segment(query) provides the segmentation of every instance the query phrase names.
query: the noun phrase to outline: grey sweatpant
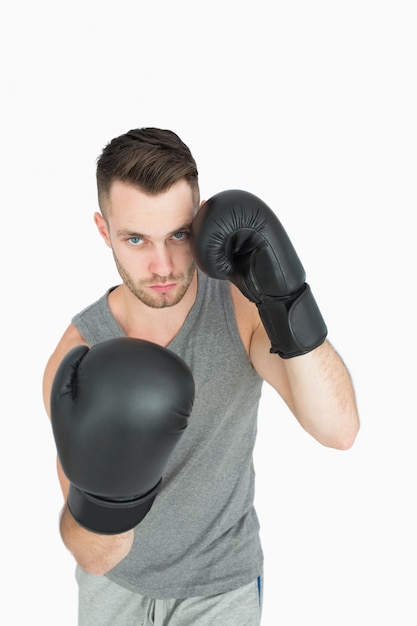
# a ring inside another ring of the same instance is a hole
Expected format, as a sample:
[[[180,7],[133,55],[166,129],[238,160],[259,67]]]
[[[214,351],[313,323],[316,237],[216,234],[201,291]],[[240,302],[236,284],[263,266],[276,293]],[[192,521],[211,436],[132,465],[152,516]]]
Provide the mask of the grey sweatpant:
[[[76,574],[79,590],[78,626],[242,626],[260,626],[262,601],[261,576],[251,583],[236,590],[213,596],[182,599],[158,599],[148,598],[132,592],[116,584],[105,577],[93,577],[77,567]]]

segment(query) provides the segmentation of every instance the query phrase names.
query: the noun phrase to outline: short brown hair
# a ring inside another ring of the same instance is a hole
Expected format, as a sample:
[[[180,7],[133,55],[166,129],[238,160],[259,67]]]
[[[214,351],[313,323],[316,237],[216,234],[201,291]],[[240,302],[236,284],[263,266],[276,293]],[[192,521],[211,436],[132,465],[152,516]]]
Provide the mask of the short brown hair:
[[[167,191],[172,185],[181,180],[185,180],[190,184],[197,207],[199,202],[198,170],[194,159],[188,146],[172,131],[150,127],[132,130],[110,141],[105,147],[97,160],[96,174],[99,206],[103,214],[105,201],[109,194],[112,183],[117,180],[139,188],[150,195],[157,194]]]

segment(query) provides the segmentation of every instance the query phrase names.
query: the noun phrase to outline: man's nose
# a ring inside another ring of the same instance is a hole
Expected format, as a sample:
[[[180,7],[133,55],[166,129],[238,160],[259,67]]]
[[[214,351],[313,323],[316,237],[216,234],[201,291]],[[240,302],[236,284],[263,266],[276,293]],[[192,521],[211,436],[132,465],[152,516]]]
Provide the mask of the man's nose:
[[[154,274],[161,276],[167,276],[172,273],[173,265],[170,252],[165,245],[161,246],[155,246],[153,253],[152,259],[150,265],[150,271]]]

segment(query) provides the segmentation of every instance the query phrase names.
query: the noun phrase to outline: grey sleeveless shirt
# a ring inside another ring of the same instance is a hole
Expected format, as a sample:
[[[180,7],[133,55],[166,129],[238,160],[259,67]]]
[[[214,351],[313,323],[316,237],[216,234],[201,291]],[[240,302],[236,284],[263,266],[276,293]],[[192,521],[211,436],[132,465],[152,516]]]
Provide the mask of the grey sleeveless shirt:
[[[182,357],[192,370],[196,388],[196,397],[188,427],[172,454],[163,478],[162,487],[148,515],[135,529],[134,543],[128,556],[106,575],[114,582],[141,595],[158,598],[181,598],[222,593],[249,583],[261,573],[263,560],[258,521],[254,506],[254,482],[253,451],[257,428],[257,414],[262,385],[262,380],[252,367],[240,338],[234,314],[229,282],[210,279],[199,271],[197,297],[180,331],[167,347]],[[71,319],[89,345],[125,334],[110,311],[107,298],[110,289],[104,296]]]

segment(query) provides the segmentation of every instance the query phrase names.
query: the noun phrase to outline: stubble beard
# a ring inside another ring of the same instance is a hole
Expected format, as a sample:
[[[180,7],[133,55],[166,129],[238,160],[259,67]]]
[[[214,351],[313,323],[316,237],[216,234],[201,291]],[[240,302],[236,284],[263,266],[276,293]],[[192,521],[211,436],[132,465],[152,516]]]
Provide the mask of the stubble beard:
[[[150,280],[134,282],[130,275],[128,274],[113,253],[116,266],[124,284],[128,287],[132,294],[148,307],[156,309],[160,309],[173,306],[179,303],[186,293],[193,279],[196,267],[195,263],[192,262],[185,273],[175,275],[171,274],[167,277],[162,277],[157,275],[153,275]],[[178,284],[174,292],[161,292],[153,294],[148,289],[149,285],[154,283],[163,284],[169,284],[174,282]]]

